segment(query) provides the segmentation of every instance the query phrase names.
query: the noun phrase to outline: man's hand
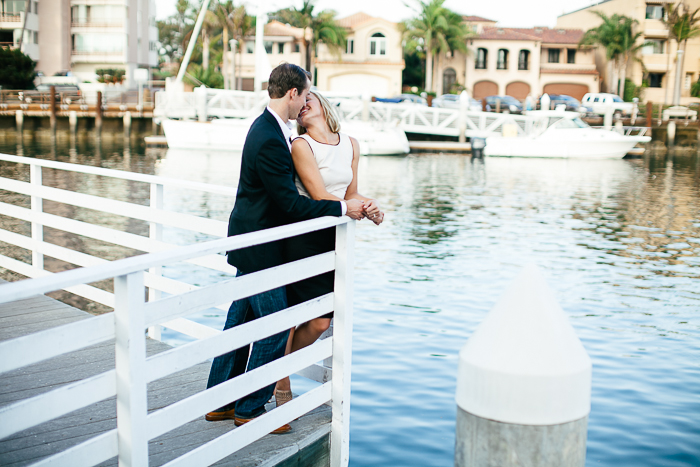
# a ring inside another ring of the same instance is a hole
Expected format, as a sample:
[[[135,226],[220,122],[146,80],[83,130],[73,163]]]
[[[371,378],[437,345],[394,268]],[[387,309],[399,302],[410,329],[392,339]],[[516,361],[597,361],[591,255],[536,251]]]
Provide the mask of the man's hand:
[[[364,207],[362,202],[356,199],[346,200],[347,210],[346,215],[355,220],[359,220],[365,217],[364,211]]]

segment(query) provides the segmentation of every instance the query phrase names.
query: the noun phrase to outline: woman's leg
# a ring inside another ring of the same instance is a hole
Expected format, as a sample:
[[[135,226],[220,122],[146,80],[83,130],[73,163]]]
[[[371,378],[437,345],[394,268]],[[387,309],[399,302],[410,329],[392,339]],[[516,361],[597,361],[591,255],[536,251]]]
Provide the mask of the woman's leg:
[[[290,381],[289,377],[285,377],[277,382],[275,392],[280,391],[290,391],[291,389]],[[292,346],[293,338],[295,333],[295,329],[293,327],[290,331],[288,340],[286,346],[285,352],[285,356],[290,354]]]
[[[293,352],[303,348],[313,343],[329,328],[331,320],[330,318],[317,318],[298,326],[292,339],[291,352]]]

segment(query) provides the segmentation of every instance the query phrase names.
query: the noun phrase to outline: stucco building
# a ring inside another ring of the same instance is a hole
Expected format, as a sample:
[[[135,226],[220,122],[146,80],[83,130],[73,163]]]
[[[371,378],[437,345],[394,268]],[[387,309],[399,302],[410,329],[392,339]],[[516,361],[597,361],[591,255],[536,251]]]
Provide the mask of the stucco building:
[[[402,71],[405,66],[401,41],[401,33],[396,23],[361,12],[338,20],[338,23],[346,28],[348,33],[346,50],[338,56],[331,53],[324,45],[320,44],[316,63],[316,84],[320,90],[362,94],[366,92],[378,97],[388,97],[400,94],[402,85]]]
[[[644,90],[644,99],[655,102],[671,102],[676,74],[675,60],[678,48],[674,40],[669,40],[668,30],[662,20],[674,5],[672,0],[605,0],[594,5],[559,16],[557,20],[557,27],[565,28],[574,27],[586,30],[597,27],[603,21],[592,12],[599,11],[609,16],[616,14],[627,16],[637,21],[636,29],[644,34],[639,43],[648,42],[652,43],[641,51],[640,58],[644,66],[638,62],[631,60],[627,70],[627,78],[639,86],[644,82],[649,86]],[[697,80],[700,72],[700,36],[689,40],[683,59],[684,61],[681,92],[682,103],[699,100],[690,97],[691,84]],[[608,64],[603,50],[599,48],[596,53],[595,63],[604,83],[606,91],[611,79],[608,75]],[[700,8],[700,0],[684,0],[691,12]]]
[[[24,0],[0,0],[0,47],[19,48],[21,43],[21,51],[34,60],[39,60],[39,54],[38,35],[39,29],[39,15],[38,17],[39,4],[38,0],[30,0],[26,12],[27,2]],[[22,33],[24,25],[24,37],[20,40]]]
[[[454,83],[463,85],[472,96],[478,99],[491,95],[509,95],[523,100],[529,93],[535,97],[543,93],[567,94],[580,99],[587,92],[599,92],[598,72],[595,65],[595,54],[592,48],[579,49],[578,44],[583,34],[582,29],[549,28],[545,27],[523,28],[499,28],[495,21],[474,16],[468,16],[463,18],[475,35],[467,43],[469,53],[446,54],[438,58],[436,89],[438,95],[449,92]]]

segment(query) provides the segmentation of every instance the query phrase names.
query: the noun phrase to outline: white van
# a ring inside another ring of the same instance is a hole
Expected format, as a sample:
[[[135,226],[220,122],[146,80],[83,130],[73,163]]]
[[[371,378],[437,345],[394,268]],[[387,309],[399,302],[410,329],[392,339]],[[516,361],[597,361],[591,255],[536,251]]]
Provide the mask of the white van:
[[[612,106],[614,114],[625,115],[631,115],[633,110],[634,105],[631,103],[625,102],[617,95],[606,93],[586,93],[581,101],[582,105],[591,109],[593,113],[600,115],[604,115],[609,105]]]

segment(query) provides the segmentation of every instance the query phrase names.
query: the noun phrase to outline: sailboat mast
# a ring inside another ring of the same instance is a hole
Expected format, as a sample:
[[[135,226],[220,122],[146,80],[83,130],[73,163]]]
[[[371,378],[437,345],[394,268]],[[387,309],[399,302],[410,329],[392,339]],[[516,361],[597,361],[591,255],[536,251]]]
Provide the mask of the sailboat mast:
[[[196,22],[184,57],[181,63],[176,80],[176,84],[182,82],[185,73],[200,31],[203,22],[211,0],[203,0],[203,2]]]

